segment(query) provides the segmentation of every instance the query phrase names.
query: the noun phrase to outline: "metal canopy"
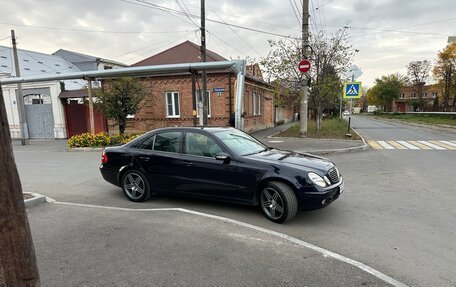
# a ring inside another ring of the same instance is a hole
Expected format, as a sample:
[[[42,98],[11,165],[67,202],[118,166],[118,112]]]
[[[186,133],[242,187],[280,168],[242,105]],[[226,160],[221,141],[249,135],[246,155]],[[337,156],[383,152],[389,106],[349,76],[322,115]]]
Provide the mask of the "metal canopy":
[[[206,70],[204,71],[217,70],[231,68],[236,74],[243,73],[244,67],[244,60],[236,60],[234,61],[228,61],[206,62],[175,64],[149,66],[135,67],[121,68],[97,71],[86,71],[61,74],[28,76],[20,77],[6,78],[0,79],[0,84],[12,84],[34,82],[38,82],[58,80],[97,78],[119,77],[126,76],[141,76],[154,75],[168,73],[189,72],[193,70],[199,71]]]
[[[77,79],[94,79],[130,76],[144,76],[184,72],[199,71],[210,71],[224,69],[230,69],[237,74],[237,82],[235,106],[235,124],[236,128],[241,128],[241,116],[244,91],[245,69],[246,64],[245,60],[234,60],[230,61],[226,61],[204,62],[162,65],[135,67],[121,68],[98,71],[87,71],[62,74],[45,75],[27,76],[23,77],[5,78],[0,79],[0,86],[8,84],[15,84],[35,82],[40,82],[64,80]]]

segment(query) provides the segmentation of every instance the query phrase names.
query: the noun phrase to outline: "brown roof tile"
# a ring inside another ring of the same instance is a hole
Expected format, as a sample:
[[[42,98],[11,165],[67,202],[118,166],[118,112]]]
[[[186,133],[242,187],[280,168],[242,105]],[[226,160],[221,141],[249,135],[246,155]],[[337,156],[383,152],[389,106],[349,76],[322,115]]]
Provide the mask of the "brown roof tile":
[[[140,61],[131,66],[143,66],[154,65],[173,64],[186,63],[201,62],[201,57],[200,46],[196,44],[189,41],[187,41],[175,46],[170,48],[166,50],[155,55]],[[220,61],[228,61],[226,59],[216,53],[206,49],[207,62]]]

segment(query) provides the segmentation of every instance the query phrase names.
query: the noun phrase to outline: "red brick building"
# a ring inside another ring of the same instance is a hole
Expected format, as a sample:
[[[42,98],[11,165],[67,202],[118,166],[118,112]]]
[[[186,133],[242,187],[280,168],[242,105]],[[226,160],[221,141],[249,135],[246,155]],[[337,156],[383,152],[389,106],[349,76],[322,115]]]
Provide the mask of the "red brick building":
[[[419,106],[420,95],[418,95],[415,87],[402,87],[401,90],[401,94],[399,98],[393,102],[393,112],[412,112],[416,111]],[[442,88],[437,85],[423,85],[423,91],[421,97],[424,103],[423,111],[434,111],[433,106],[435,98],[438,97],[439,103],[439,109],[440,111],[443,101],[443,97]]]
[[[143,79],[144,85],[148,91],[139,111],[132,118],[128,120],[126,132],[142,132],[162,127],[177,126],[193,126],[193,110],[192,77],[191,72],[183,74],[155,75]],[[274,126],[274,97],[272,86],[263,80],[261,72],[258,65],[248,66],[245,79],[244,110],[247,114],[244,121],[244,130],[253,131]],[[207,73],[207,88],[209,95],[208,125],[217,126],[228,126],[229,116],[235,109],[236,76],[232,71],[225,70]],[[192,42],[187,41],[160,53],[145,59],[133,65],[135,67],[141,66],[200,62],[200,47]],[[207,50],[207,61],[227,61],[226,59],[211,51]],[[197,75],[195,83],[196,96],[198,100],[201,89],[201,75]],[[117,131],[114,127],[110,126],[110,131]]]

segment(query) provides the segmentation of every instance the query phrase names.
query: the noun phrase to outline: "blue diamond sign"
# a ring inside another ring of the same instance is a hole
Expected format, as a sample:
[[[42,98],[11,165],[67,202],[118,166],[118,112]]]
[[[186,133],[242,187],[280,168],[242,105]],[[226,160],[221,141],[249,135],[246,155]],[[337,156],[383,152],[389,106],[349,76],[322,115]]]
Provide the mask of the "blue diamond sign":
[[[362,95],[361,86],[361,82],[346,82],[344,83],[343,94],[343,98],[360,98]]]

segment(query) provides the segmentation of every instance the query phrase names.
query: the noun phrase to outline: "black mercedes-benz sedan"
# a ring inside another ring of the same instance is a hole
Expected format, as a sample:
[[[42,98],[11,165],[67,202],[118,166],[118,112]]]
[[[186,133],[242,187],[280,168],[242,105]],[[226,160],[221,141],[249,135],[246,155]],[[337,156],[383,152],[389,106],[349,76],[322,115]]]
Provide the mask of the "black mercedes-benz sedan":
[[[326,159],[312,155],[274,149],[268,147],[251,136],[235,128],[223,127],[178,127],[158,129],[147,133],[122,146],[104,148],[100,170],[105,180],[122,188],[125,195],[129,200],[137,202],[144,201],[157,194],[181,195],[253,205],[259,205],[269,220],[279,223],[291,220],[299,210],[325,207],[340,196],[344,189],[344,181],[333,163]]]

